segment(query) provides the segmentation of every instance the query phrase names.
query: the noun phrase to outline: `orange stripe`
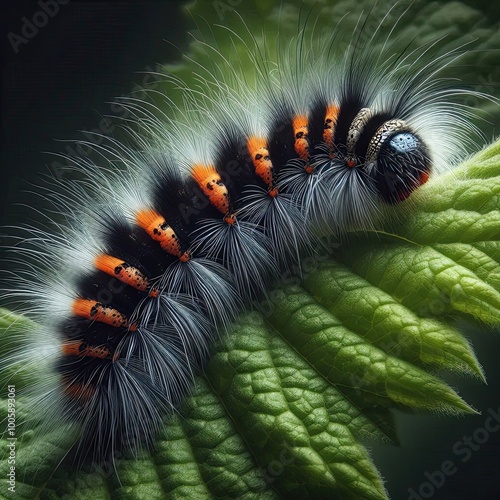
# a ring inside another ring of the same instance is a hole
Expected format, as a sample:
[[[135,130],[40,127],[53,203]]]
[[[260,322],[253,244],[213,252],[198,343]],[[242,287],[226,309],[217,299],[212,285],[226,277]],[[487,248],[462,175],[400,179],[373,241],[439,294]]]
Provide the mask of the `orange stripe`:
[[[87,346],[84,342],[80,341],[71,341],[69,342],[63,343],[62,348],[64,355],[73,355],[83,357],[92,357],[101,359],[105,359],[110,357],[110,353],[108,349],[104,347],[96,346]]]
[[[252,160],[256,173],[263,181],[267,186],[269,190],[273,189],[273,166],[269,154],[266,141],[264,138],[252,136],[247,140],[247,148]]]
[[[216,169],[211,165],[195,164],[192,169],[192,176],[202,191],[208,198],[211,204],[223,214],[228,214],[230,207],[228,191]]]
[[[183,253],[181,251],[181,245],[177,236],[171,227],[167,223],[163,216],[153,210],[147,209],[136,213],[136,220],[138,225],[147,232],[148,235],[154,240],[159,242],[162,249],[168,253],[177,257],[184,262],[189,260],[190,256],[187,251]]]
[[[69,380],[69,377],[62,376],[62,383],[64,392],[69,396],[75,399],[80,400],[89,401],[92,397],[95,391],[93,387],[91,387],[87,384],[84,384]]]
[[[324,142],[332,149],[334,142],[334,137],[336,124],[338,117],[340,109],[337,105],[332,104],[327,106],[325,117],[323,137]]]
[[[94,300],[80,299],[76,299],[73,303],[73,313],[77,316],[93,320],[115,327],[129,327],[131,331],[136,331],[136,326],[132,324],[129,326],[126,316],[115,309],[104,305]]]
[[[294,147],[295,151],[300,158],[308,162],[309,156],[309,151],[308,128],[308,120],[306,115],[298,115],[293,118],[293,124],[294,136],[295,140]]]
[[[98,269],[111,276],[115,277],[122,282],[141,291],[146,291],[150,286],[148,278],[136,268],[128,264],[122,260],[110,255],[104,254],[95,257],[95,264]]]

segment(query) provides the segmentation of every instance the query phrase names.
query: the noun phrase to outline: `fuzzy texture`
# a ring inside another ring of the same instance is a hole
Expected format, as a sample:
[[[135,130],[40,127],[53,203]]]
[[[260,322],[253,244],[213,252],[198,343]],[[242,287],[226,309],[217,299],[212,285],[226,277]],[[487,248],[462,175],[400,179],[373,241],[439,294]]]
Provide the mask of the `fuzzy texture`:
[[[372,231],[395,203],[405,200],[433,173],[450,167],[463,153],[476,130],[470,122],[472,111],[457,101],[473,92],[459,89],[439,77],[439,71],[458,57],[458,52],[436,55],[433,45],[414,48],[388,38],[382,53],[370,50],[379,33],[366,34],[361,24],[350,40],[343,40],[338,28],[325,35],[315,32],[311,20],[300,27],[296,37],[277,49],[278,59],[272,64],[265,43],[259,43],[241,21],[231,36],[247,38],[248,55],[254,67],[254,78],[245,78],[217,48],[206,44],[208,59],[199,66],[199,88],[190,88],[170,76],[172,87],[183,93],[184,109],[174,106],[167,117],[154,104],[131,97],[120,101],[134,119],[129,132],[135,147],[108,138],[104,146],[83,143],[94,150],[93,158],[72,159],[78,180],[55,182],[44,194],[65,222],[56,222],[46,213],[49,229],[24,227],[17,247],[19,267],[9,278],[7,298],[28,305],[23,309],[41,326],[37,332],[23,332],[18,348],[2,360],[2,368],[41,371],[39,386],[31,388],[37,402],[32,413],[45,415],[45,427],[65,425],[74,433],[78,454],[100,460],[125,447],[135,452],[143,445],[151,445],[165,415],[174,411],[208,358],[212,342],[226,329],[237,313],[262,296],[280,274],[300,272],[301,259],[317,251],[325,234],[340,240],[347,231]],[[120,259],[120,270],[104,271],[97,264],[105,256]],[[120,273],[126,268],[144,287],[132,286]]]

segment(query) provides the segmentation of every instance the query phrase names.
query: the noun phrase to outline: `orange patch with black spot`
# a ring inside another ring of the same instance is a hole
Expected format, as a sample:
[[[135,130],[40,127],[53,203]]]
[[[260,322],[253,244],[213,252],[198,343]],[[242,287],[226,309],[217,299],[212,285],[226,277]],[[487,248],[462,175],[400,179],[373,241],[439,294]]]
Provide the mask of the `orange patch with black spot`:
[[[95,257],[95,264],[98,269],[126,284],[141,291],[146,291],[149,289],[150,285],[148,278],[136,268],[128,264],[122,260],[110,255],[103,254]]]
[[[260,177],[267,186],[270,191],[273,187],[274,181],[272,160],[271,161],[267,147],[267,143],[265,139],[260,137],[252,136],[247,140],[247,148],[252,160],[255,169],[255,173]]]
[[[324,142],[332,149],[334,142],[334,137],[336,124],[338,117],[340,109],[337,105],[332,104],[327,106],[325,117],[323,136]]]
[[[89,319],[115,327],[127,327],[131,330],[136,330],[136,325],[129,325],[128,320],[124,314],[113,308],[102,304],[94,300],[82,299],[77,299],[73,302],[72,309],[74,314],[79,317]]]
[[[177,257],[184,262],[188,261],[191,255],[187,252],[182,253],[180,241],[172,228],[169,226],[164,217],[153,210],[148,209],[136,212],[136,220],[138,225],[147,232],[148,235],[154,240],[159,242],[162,249],[168,253]]]
[[[63,343],[62,348],[64,355],[71,355],[83,357],[91,357],[96,358],[103,359],[112,358],[109,349],[101,346],[90,346],[86,344],[82,341],[71,341]]]
[[[214,166],[210,165],[197,164],[192,167],[192,176],[202,191],[209,200],[212,206],[218,209],[224,215],[228,214],[230,210],[230,203],[228,190]]]
[[[306,115],[298,115],[293,118],[294,143],[294,147],[295,151],[300,158],[306,161],[310,160],[309,159],[309,150],[308,127],[308,120]]]

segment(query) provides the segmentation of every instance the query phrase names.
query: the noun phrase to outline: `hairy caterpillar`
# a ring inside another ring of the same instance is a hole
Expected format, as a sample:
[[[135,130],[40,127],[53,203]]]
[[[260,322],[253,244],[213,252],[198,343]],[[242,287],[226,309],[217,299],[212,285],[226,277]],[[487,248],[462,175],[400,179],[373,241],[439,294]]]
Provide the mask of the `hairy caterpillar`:
[[[121,101],[141,122],[147,139],[136,138],[139,145],[136,151],[111,140],[106,148],[96,148],[110,164],[100,167],[83,158],[75,166],[86,178],[57,187],[48,195],[68,220],[59,236],[32,227],[29,241],[19,250],[28,262],[27,275],[19,274],[17,290],[9,295],[26,299],[42,330],[25,337],[31,367],[44,363],[50,375],[35,390],[40,396],[39,408],[49,412],[49,419],[62,419],[81,428],[81,452],[104,458],[122,445],[137,449],[142,443],[151,444],[164,414],[172,410],[189,388],[193,373],[202,368],[212,340],[227,325],[237,311],[262,294],[279,273],[299,267],[303,256],[315,252],[321,234],[332,234],[339,239],[347,231],[373,228],[385,207],[404,200],[427,179],[429,174],[459,155],[471,129],[466,110],[452,101],[465,93],[437,77],[436,72],[455,58],[452,53],[423,62],[431,46],[373,54],[370,49],[371,34],[361,42],[362,29],[350,40],[352,48],[344,57],[338,31],[310,46],[304,31],[281,55],[276,66],[252,47],[257,75],[253,88],[238,75],[238,67],[221,79],[210,76],[224,64],[224,54],[209,53],[220,60],[201,74],[206,95],[185,87],[185,104],[174,119],[155,117],[148,104],[131,99]],[[7,359],[6,363],[26,363],[26,350]],[[117,157],[125,168],[112,172]]]

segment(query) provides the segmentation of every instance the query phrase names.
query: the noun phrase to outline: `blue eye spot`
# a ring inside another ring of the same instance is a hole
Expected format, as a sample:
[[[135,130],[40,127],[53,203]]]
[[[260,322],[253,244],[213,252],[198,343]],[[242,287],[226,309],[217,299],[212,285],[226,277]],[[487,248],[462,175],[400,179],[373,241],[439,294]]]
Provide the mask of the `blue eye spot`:
[[[393,136],[389,143],[391,147],[397,152],[402,153],[407,153],[414,150],[418,148],[420,144],[420,142],[414,134],[407,132],[403,132],[405,133],[400,133]]]

